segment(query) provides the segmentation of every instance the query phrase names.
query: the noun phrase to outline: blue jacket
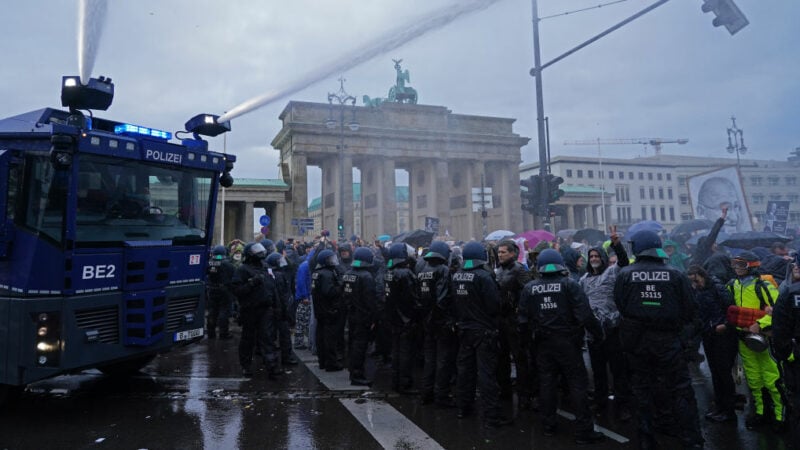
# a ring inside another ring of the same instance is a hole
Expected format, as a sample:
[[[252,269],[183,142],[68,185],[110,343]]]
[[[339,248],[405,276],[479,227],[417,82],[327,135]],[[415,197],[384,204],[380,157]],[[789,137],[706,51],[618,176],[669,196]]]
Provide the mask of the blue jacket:
[[[312,249],[303,262],[299,265],[296,277],[295,300],[309,299],[311,292],[311,271],[309,268],[309,262],[314,255],[315,249]]]

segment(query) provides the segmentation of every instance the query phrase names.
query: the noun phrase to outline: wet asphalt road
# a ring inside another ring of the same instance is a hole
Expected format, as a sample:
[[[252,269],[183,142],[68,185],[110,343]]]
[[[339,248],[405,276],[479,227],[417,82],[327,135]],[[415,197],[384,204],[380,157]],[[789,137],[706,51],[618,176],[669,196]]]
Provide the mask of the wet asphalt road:
[[[309,352],[297,352],[303,363],[289,368],[280,380],[270,381],[262,369],[251,379],[241,378],[236,351],[236,341],[205,340],[159,357],[134,377],[112,378],[93,370],[31,384],[17,402],[0,411],[0,449],[45,449],[49,448],[106,449],[212,449],[257,448],[326,449],[355,448],[361,450],[385,448],[406,449],[532,448],[553,449],[575,448],[570,432],[568,405],[564,407],[560,433],[554,437],[543,437],[536,412],[517,411],[513,402],[504,403],[506,413],[515,417],[514,425],[497,430],[484,429],[476,417],[460,420],[455,417],[455,411],[420,405],[419,396],[400,396],[390,392],[390,368],[370,364],[376,382],[371,389],[350,387],[346,371],[333,373],[321,372]],[[707,449],[786,449],[783,437],[745,430],[743,413],[737,423],[713,424],[701,421]],[[637,448],[634,422],[620,423],[610,415],[597,417],[597,424],[612,438],[588,448],[607,449]],[[703,363],[695,373],[695,389],[701,414],[707,409],[712,390],[707,368]],[[660,434],[658,438],[664,449],[681,448],[677,440]]]

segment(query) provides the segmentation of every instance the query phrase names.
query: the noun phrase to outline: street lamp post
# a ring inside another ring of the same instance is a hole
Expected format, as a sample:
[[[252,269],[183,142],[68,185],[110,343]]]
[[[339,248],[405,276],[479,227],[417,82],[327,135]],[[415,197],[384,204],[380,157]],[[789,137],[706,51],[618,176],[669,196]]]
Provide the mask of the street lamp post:
[[[339,143],[337,146],[339,165],[339,191],[338,202],[339,210],[337,222],[338,235],[340,241],[344,240],[345,232],[345,189],[344,160],[345,104],[350,103],[352,110],[352,116],[351,120],[347,125],[351,131],[357,131],[360,127],[359,123],[355,120],[355,106],[356,98],[348,94],[345,90],[343,85],[346,80],[340,76],[340,88],[338,92],[328,94],[329,108],[329,117],[326,123],[327,129],[335,130],[338,124],[339,132]],[[337,101],[339,108],[339,118],[338,123],[333,117],[333,100]]]
[[[746,154],[747,148],[744,143],[743,136],[743,130],[738,128],[736,124],[736,119],[733,115],[731,118],[732,123],[732,127],[727,128],[728,140],[728,145],[727,149],[728,153],[736,153],[737,159],[737,169],[740,169],[740,154]]]

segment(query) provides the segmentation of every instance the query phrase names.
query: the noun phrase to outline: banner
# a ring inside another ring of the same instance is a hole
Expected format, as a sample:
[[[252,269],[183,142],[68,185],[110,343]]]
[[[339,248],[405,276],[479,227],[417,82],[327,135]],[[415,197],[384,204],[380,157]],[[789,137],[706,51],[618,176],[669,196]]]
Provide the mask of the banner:
[[[768,201],[767,204],[763,231],[771,231],[780,234],[785,234],[788,220],[790,201]]]
[[[728,211],[726,220],[722,230],[729,234],[737,232],[754,231],[737,167],[728,167],[696,175],[688,178],[688,183],[691,202],[695,218],[704,219],[715,221],[721,217],[721,207],[726,206]]]

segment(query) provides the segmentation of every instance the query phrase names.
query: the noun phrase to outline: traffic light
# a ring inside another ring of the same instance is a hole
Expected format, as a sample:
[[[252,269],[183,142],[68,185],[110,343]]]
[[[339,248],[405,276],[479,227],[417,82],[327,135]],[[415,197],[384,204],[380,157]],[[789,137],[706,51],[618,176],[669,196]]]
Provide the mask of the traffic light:
[[[522,188],[521,194],[522,200],[522,209],[533,214],[537,212],[537,207],[540,202],[540,175],[533,175],[526,179],[520,180],[520,184]]]
[[[713,12],[716,17],[712,21],[713,26],[717,27],[721,26],[725,26],[729,33],[733,35],[750,23],[739,9],[733,0],[703,0],[703,4],[701,8],[704,13]]]
[[[337,221],[337,229],[339,232],[339,234],[343,233],[344,229],[344,219],[342,218],[338,218]]]
[[[565,181],[562,177],[551,174],[546,174],[546,188],[548,203],[554,203],[558,201],[565,193],[559,186]]]

